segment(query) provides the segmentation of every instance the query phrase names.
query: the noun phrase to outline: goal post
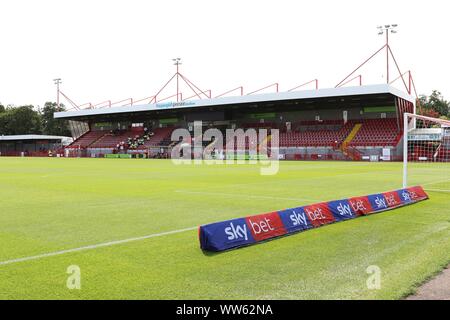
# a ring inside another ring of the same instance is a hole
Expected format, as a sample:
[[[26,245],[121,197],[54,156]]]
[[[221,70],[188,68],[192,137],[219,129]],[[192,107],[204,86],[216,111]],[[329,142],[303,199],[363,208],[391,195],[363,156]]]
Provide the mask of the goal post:
[[[409,113],[405,113],[403,121],[404,130],[403,147],[403,187],[405,188],[414,185],[423,185],[426,190],[434,191],[450,192],[450,121],[442,119],[423,116]]]

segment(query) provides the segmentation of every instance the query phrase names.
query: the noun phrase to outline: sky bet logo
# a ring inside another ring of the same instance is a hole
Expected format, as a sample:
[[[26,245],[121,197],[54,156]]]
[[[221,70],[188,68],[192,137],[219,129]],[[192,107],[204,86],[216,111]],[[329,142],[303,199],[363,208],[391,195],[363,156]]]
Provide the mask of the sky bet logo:
[[[353,209],[357,212],[365,212],[366,210],[366,208],[363,201],[361,200],[355,200],[357,201],[353,201],[352,204]]]
[[[336,220],[336,221],[340,221],[352,219],[356,217],[354,212],[348,200],[343,200],[339,201],[335,201],[331,202],[328,204],[329,208]]]
[[[270,213],[256,216],[248,217],[246,220],[251,232],[253,237],[256,241],[260,241],[282,235],[286,234],[286,230],[281,219],[277,212]]]
[[[377,196],[374,201],[377,209],[384,209],[388,207],[385,199],[381,197]]]
[[[384,195],[386,199],[387,203],[389,207],[395,207],[401,204],[402,203],[399,196],[397,192],[387,192],[389,193],[384,193]]]
[[[354,212],[359,215],[365,215],[371,213],[372,210],[370,202],[368,197],[360,197],[356,198],[353,198],[349,200],[350,205],[351,205]]]
[[[410,196],[410,199],[413,200],[417,199],[420,197],[415,193],[417,192],[412,191],[408,191]]]
[[[345,216],[347,215],[352,216],[353,214],[349,204],[338,203],[340,204],[337,207],[338,212],[341,216]]]
[[[254,240],[259,241],[286,234],[286,231],[282,222],[277,212],[267,214],[249,217],[244,219],[233,220],[223,229],[227,237],[228,241],[238,242],[253,242]]]
[[[199,227],[199,239],[202,250],[217,252],[252,244],[269,239],[306,230],[336,222],[352,219],[361,216],[392,209],[404,205],[427,199],[428,196],[421,186],[390,192],[334,201],[289,209],[281,211],[220,222]]]
[[[413,199],[410,198],[412,198],[410,193],[406,190],[404,190],[401,192],[401,196],[404,202],[409,202]]]
[[[229,227],[225,228],[225,232],[228,237],[228,240],[232,241],[240,239],[245,239],[243,240],[248,241],[248,237],[247,228],[246,224],[239,225],[235,226],[232,221]]]
[[[313,226],[316,227],[326,224],[331,223],[335,221],[335,219],[333,215],[328,208],[328,204],[326,203],[320,203],[322,204],[313,205],[306,207],[305,206],[305,211],[309,220],[310,220]]]
[[[383,211],[389,208],[387,201],[384,195],[382,194],[376,194],[372,195],[369,195],[368,197],[370,204],[375,212]]]
[[[302,231],[311,228],[312,226],[308,219],[303,207],[289,209],[279,212],[279,216],[284,224],[285,228],[288,233]]]
[[[294,226],[298,226],[302,225],[307,226],[308,223],[307,220],[306,216],[304,212],[300,212],[298,213],[294,210],[293,209],[293,214],[289,217],[293,225]]]
[[[264,232],[265,233],[276,230],[270,224],[270,220],[266,218],[262,221],[254,223],[250,219],[248,220],[252,228],[254,234],[259,234],[262,232]]]

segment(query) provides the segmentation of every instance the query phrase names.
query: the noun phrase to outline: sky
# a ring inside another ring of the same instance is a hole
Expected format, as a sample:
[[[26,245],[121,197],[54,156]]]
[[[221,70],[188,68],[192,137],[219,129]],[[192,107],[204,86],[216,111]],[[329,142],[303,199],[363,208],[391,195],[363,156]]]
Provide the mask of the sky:
[[[138,99],[154,95],[175,72],[172,58],[182,57],[181,73],[203,90],[211,89],[213,96],[242,85],[246,93],[276,82],[280,83],[280,91],[285,91],[318,77],[320,88],[333,87],[349,73],[385,43],[385,39],[377,34],[377,25],[398,24],[398,33],[391,36],[391,47],[402,71],[412,70],[419,94],[429,94],[434,89],[439,89],[446,98],[450,98],[450,82],[447,77],[450,68],[448,2],[440,0],[416,1],[342,1],[234,0],[155,0],[149,1],[129,0],[125,1],[107,0],[1,0],[0,5],[0,102],[5,105],[42,105],[47,101],[56,101],[56,89],[52,79],[62,78],[61,91],[79,105],[90,102],[97,103],[107,100],[116,101],[132,97]],[[382,54],[358,73],[362,75],[364,84],[386,83],[386,56]],[[161,93],[161,99],[176,93],[174,83]],[[185,97],[192,95],[187,86],[180,86]],[[391,80],[398,75],[395,69],[391,69]]]

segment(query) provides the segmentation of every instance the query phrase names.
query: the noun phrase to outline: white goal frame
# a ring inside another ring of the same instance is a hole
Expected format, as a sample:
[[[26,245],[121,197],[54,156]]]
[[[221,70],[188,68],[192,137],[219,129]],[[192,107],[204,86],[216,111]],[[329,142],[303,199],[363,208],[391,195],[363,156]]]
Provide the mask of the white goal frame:
[[[404,113],[403,125],[404,129],[403,144],[403,188],[408,188],[408,158],[409,134],[411,131],[416,129],[416,121],[410,121],[413,119],[417,120],[418,119],[450,127],[450,121],[442,119],[424,116],[408,113]]]

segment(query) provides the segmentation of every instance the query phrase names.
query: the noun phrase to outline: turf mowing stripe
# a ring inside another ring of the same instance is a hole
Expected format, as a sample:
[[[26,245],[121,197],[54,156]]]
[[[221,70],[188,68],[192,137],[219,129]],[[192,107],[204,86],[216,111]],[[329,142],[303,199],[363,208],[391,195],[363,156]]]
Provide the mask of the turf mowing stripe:
[[[438,192],[442,192],[446,193],[450,192],[450,190],[444,189],[430,189],[426,188],[423,190],[427,191]]]
[[[112,246],[122,244],[158,237],[180,233],[190,231],[197,230],[199,227],[193,227],[182,229],[149,235],[145,236],[132,238],[121,240],[114,241],[81,247],[42,254],[38,255],[14,259],[9,260],[0,262],[0,266],[29,261],[36,260],[65,254],[70,253],[91,250],[99,248]]]
[[[274,200],[283,200],[302,201],[306,201],[319,202],[322,200],[314,199],[296,198],[276,197],[264,196],[252,195],[234,194],[230,193],[210,192],[195,191],[179,190],[175,190],[175,192],[179,193],[192,194],[218,196],[236,197],[255,198]]]
[[[422,184],[420,185],[424,186],[430,185],[437,184],[450,181],[450,179],[443,179],[445,180],[441,180],[427,183]]]

